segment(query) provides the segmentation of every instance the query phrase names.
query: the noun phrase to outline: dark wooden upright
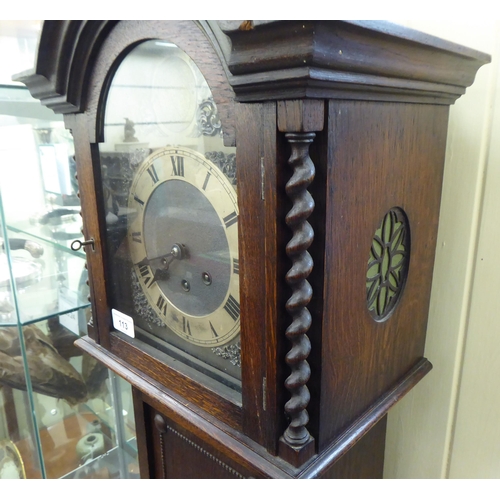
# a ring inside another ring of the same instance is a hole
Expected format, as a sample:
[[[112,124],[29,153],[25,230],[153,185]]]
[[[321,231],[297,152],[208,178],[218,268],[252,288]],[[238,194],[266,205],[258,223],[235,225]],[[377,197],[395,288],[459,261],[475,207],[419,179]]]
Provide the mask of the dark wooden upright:
[[[178,478],[374,478],[382,476],[387,411],[431,369],[431,363],[423,357],[438,223],[449,106],[472,84],[479,67],[491,59],[485,54],[388,23],[331,21],[214,22],[168,21],[45,21],[35,69],[18,77],[42,103],[63,115],[74,136],[85,236],[96,244],[87,250],[93,318],[89,336],[78,341],[79,346],[130,382],[133,387],[142,477]],[[105,280],[107,265],[103,244],[103,213],[99,203],[99,175],[96,166],[97,144],[102,140],[99,107],[114,69],[129,46],[150,38],[169,40],[191,55],[205,75],[221,113],[226,142],[237,146],[241,303],[242,390],[241,403],[191,379],[137,344],[129,342],[112,329]]]

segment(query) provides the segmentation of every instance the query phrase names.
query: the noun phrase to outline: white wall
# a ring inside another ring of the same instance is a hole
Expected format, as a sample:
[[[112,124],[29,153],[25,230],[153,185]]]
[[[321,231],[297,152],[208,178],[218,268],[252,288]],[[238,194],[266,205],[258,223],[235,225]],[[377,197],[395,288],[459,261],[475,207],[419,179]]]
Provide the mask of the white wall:
[[[500,478],[500,327],[500,260],[497,255],[500,244],[500,146],[498,139],[500,132],[499,60],[500,56],[500,22],[493,20],[452,22],[404,21],[396,22],[492,54],[493,62],[479,70],[475,83],[451,108],[439,232],[425,356],[434,364],[434,370],[389,413],[385,469],[385,478]]]
[[[41,21],[29,21],[1,20],[0,25],[0,60],[3,62],[0,65],[0,84],[5,85],[13,85],[11,78],[13,74],[30,69],[33,65],[35,50],[41,26]],[[4,8],[2,13],[5,15]]]

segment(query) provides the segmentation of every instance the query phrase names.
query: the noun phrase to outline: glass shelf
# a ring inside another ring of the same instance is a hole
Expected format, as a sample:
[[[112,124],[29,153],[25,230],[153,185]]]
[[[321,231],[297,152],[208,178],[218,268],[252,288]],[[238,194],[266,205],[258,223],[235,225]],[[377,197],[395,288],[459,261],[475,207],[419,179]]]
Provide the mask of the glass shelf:
[[[81,223],[81,216],[77,215],[78,221],[61,225],[54,225],[46,226],[24,221],[17,222],[16,225],[8,225],[7,229],[13,236],[22,237],[33,239],[42,243],[48,243],[58,250],[72,254],[80,255],[81,258],[85,258],[85,254],[83,250],[75,251],[71,250],[70,245],[73,240],[82,238]]]
[[[89,306],[88,298],[87,274],[84,256],[41,240],[19,238],[21,233],[7,230],[3,239],[9,241],[10,246],[5,253],[0,253],[0,301],[2,308],[0,315],[0,325],[29,324],[58,315],[70,314]],[[24,248],[12,250],[12,242]],[[16,281],[12,287],[12,279]]]

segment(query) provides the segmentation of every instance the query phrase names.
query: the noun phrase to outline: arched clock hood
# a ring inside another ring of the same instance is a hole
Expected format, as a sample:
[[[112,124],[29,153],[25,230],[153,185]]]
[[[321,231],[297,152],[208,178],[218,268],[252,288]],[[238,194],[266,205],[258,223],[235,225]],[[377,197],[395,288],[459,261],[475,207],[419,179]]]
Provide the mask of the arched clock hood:
[[[428,35],[387,22],[375,21],[218,21],[200,22],[201,27],[212,41],[223,62],[237,99],[241,101],[257,101],[281,98],[343,98],[451,104],[473,83],[477,69],[491,59],[489,55]],[[85,87],[93,59],[99,51],[106,36],[119,21],[44,21],[35,68],[15,76],[16,80],[25,84],[33,96],[56,113],[77,113],[82,111]]]

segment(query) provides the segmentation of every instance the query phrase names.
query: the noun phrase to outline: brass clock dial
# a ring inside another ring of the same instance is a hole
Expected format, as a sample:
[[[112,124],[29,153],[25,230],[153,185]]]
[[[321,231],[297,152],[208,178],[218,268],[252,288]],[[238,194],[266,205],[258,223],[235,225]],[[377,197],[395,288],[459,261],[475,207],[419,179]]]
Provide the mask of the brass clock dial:
[[[198,346],[214,347],[226,344],[240,332],[239,311],[238,216],[237,198],[233,187],[221,170],[201,154],[186,147],[167,147],[157,150],[146,159],[138,170],[131,185],[128,201],[129,216],[128,229],[128,241],[130,254],[139,283],[148,302],[167,327],[184,340]]]

